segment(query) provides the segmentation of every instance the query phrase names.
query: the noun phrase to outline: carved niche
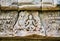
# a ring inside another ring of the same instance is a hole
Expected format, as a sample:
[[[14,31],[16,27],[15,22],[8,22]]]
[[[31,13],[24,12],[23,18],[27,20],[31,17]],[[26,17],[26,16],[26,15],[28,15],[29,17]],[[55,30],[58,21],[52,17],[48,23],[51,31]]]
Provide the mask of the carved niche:
[[[38,11],[34,11],[28,12],[30,11],[26,12],[28,11],[22,11],[19,13],[19,17],[15,26],[14,27],[14,32],[15,30],[14,35],[17,36],[25,36],[34,34],[41,35],[45,36],[45,32],[44,28],[41,24],[41,23]]]

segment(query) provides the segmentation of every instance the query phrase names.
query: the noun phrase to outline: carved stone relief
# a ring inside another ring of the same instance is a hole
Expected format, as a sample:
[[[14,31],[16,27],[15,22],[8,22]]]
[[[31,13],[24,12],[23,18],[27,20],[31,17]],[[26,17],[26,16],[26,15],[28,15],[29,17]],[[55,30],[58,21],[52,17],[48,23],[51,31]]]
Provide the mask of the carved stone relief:
[[[17,16],[18,13],[15,11],[1,11],[0,16],[0,36],[4,37],[7,36],[13,36],[13,27],[15,23]]]
[[[34,11],[20,11],[19,13],[16,11],[1,11],[0,14],[0,37],[7,37],[20,36],[26,36],[34,34],[45,36],[56,37],[60,37],[60,12],[58,11],[51,11],[49,12],[50,11],[46,12],[42,11],[44,12]],[[42,13],[42,14],[41,15],[41,13]]]
[[[15,36],[25,36],[33,34],[42,35],[44,36],[45,35],[45,31],[43,26],[41,24],[40,17],[37,15],[39,15],[38,11],[34,12],[33,10],[33,12],[29,12],[25,11],[23,13],[23,11],[19,13],[19,17],[17,22],[15,26],[14,25]]]
[[[60,12],[58,11],[54,11],[56,12],[43,12],[43,15],[41,15],[42,22],[44,26],[46,31],[46,35],[52,37],[60,37]],[[46,13],[47,13],[47,14],[46,15]]]

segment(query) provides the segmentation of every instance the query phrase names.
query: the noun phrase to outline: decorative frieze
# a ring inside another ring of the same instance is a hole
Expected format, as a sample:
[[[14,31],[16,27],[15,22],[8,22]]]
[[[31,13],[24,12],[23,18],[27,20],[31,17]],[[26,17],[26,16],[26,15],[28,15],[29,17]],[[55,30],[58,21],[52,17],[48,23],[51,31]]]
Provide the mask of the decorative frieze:
[[[60,37],[60,12],[59,11],[55,11],[51,12],[47,11],[49,12],[43,12],[43,15],[41,15],[42,22],[44,26],[46,31],[46,35],[52,37]]]
[[[19,13],[16,11],[1,11],[0,14],[0,37],[11,37],[15,36],[13,37],[18,36],[26,36],[34,34],[39,35],[45,36],[56,37],[60,37],[60,12],[58,11],[52,11],[48,12],[50,11],[46,12],[48,11],[44,12],[46,11],[41,12],[37,11],[20,11]]]
[[[0,17],[0,37],[4,37],[7,36],[5,37],[9,36],[7,37],[13,36],[13,27],[15,23],[17,18],[17,14],[19,14],[15,11],[4,11],[6,12],[2,11],[1,10]]]

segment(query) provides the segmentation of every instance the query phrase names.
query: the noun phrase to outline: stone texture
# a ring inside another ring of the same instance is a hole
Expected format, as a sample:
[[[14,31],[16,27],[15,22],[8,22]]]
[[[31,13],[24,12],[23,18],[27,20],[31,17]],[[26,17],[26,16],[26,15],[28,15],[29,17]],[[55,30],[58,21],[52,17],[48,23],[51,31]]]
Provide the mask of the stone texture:
[[[60,10],[60,7],[57,7],[58,4],[59,6],[59,0],[48,0],[50,1],[46,0],[36,0],[38,1],[34,0],[27,0],[29,1],[23,0],[0,0],[1,4],[0,2],[1,7],[1,11],[2,10]],[[30,8],[31,9],[29,9],[29,8]]]
[[[49,12],[43,12],[43,15],[41,15],[42,22],[44,26],[46,31],[46,35],[50,37],[60,37],[60,12],[59,11],[51,12],[47,11]]]
[[[34,34],[45,36],[45,32],[44,28],[41,24],[40,17],[37,15],[39,15],[38,11],[33,12],[35,11],[31,12],[33,11],[30,12],[26,11],[23,12],[23,11],[19,13],[19,17],[17,22],[15,26],[14,25],[15,36],[26,36]]]
[[[27,35],[32,35],[32,34],[41,35],[41,36],[47,36],[48,37],[49,36],[49,37],[60,37],[60,12],[58,11],[55,12],[55,11],[51,11],[51,12],[49,11],[49,12],[45,12],[43,11],[43,12],[39,12],[39,11],[21,11],[20,9],[25,9],[25,10],[28,9],[29,10],[29,9],[36,9],[37,10],[37,8],[40,9],[40,7],[43,7],[43,8],[41,8],[42,11],[45,7],[48,9],[50,8],[50,10],[52,10],[52,8],[51,7],[53,7],[54,10],[55,10],[55,6],[57,5],[57,1],[56,0],[54,0],[54,2],[51,0],[50,1],[44,0],[42,2],[41,0],[36,1],[36,0],[28,0],[27,2],[26,0],[19,0],[17,1],[17,0],[0,0],[1,3],[0,4],[2,9],[3,8],[3,10],[8,8],[9,9],[10,8],[12,10],[12,9],[16,9],[14,7],[17,7],[18,9],[17,11],[0,11],[0,37],[15,37],[15,36],[19,36],[20,37],[20,36],[27,36]],[[60,10],[59,8],[56,8]],[[3,8],[4,6],[5,8]],[[12,7],[13,6],[13,8]],[[5,7],[6,6],[6,7]],[[48,8],[47,8],[48,7]],[[46,10],[46,9],[45,9]],[[18,11],[19,10],[19,11]]]
[[[17,3],[17,0],[0,0],[1,2],[1,6],[16,6],[19,5],[14,3]]]
[[[46,0],[42,0],[42,7],[56,7],[57,5],[57,0],[48,0],[50,1]]]
[[[2,11],[1,10],[0,17],[0,37],[6,37],[4,36],[8,37],[13,36],[13,27],[15,23],[17,16],[18,13],[15,11],[4,11],[6,12]]]
[[[15,36],[13,37],[18,36],[26,36],[34,34],[43,36],[56,37],[60,37],[60,12],[58,11],[54,12],[56,11],[51,12],[53,11],[48,12],[50,11],[46,12],[42,11],[44,12],[33,11],[22,11],[18,13],[17,11],[1,11],[0,14],[0,37],[11,37]],[[41,13],[42,13],[42,14],[41,15]],[[19,16],[18,17],[18,15],[19,15]]]

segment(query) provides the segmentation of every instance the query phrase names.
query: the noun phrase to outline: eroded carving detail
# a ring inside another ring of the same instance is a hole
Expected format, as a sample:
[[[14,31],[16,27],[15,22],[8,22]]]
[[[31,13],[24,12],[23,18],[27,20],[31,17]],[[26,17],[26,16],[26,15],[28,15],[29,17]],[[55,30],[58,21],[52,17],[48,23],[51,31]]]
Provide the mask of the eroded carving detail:
[[[43,26],[41,24],[40,19],[38,15],[39,14],[36,10],[36,12],[30,12],[24,11],[23,13],[23,11],[19,13],[19,17],[17,22],[14,28],[15,34],[17,36],[24,36],[34,34],[43,35],[44,36],[45,35]]]
[[[17,12],[13,11],[14,12],[10,11],[5,11],[7,12],[2,11],[0,15],[0,36],[2,37],[9,36],[13,36],[13,26],[15,23],[17,15]],[[15,14],[15,15],[14,16],[14,14]]]
[[[60,12],[58,11],[56,12],[43,12],[43,15],[41,15],[43,24],[46,30],[46,35],[52,37],[60,37],[60,29],[59,31],[60,27]]]

